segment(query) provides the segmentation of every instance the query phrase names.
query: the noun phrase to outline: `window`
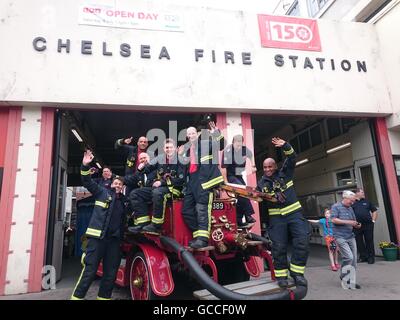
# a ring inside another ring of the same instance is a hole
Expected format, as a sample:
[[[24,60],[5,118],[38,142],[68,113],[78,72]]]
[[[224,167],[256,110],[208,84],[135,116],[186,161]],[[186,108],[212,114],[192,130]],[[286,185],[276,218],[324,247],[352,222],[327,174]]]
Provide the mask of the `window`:
[[[309,0],[309,6],[311,17],[315,17],[321,10],[330,0]]]
[[[335,119],[329,118],[331,119],[327,119],[328,138],[331,139],[332,139],[342,134],[341,133],[340,119]]]
[[[303,152],[309,149],[310,149],[311,145],[310,144],[309,132],[308,130],[299,135],[300,148],[301,152]]]
[[[398,184],[399,190],[400,188],[400,157],[396,156],[394,160],[395,164],[396,173],[397,177]]]
[[[287,15],[292,16],[300,16],[300,9],[298,1],[295,1],[289,10],[288,9]]]
[[[336,182],[338,187],[343,186],[348,186],[350,187],[354,185],[355,186],[356,185],[356,181],[354,171],[354,169],[347,169],[342,171],[336,172]]]
[[[310,130],[311,143],[312,147],[314,147],[322,143],[321,126],[319,125],[312,127]]]
[[[295,137],[290,140],[291,147],[292,146],[296,153],[299,153],[300,151],[299,147],[298,136]]]

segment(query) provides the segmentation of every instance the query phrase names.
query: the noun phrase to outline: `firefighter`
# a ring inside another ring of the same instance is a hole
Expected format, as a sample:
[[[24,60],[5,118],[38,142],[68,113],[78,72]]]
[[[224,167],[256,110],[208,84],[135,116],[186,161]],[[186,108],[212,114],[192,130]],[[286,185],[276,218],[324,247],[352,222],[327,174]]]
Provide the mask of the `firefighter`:
[[[252,172],[254,173],[257,171],[253,154],[250,149],[243,145],[243,135],[237,135],[233,137],[232,145],[227,146],[223,151],[222,158],[221,171],[225,181],[231,183],[241,185],[246,185],[242,175],[245,169],[246,163],[246,158],[250,159],[252,166]],[[251,216],[255,213],[249,198],[239,197],[237,199],[236,211],[237,213],[237,225],[239,228],[250,227],[257,221]],[[246,223],[243,223],[243,216],[245,217]]]
[[[182,215],[187,225],[193,233],[193,240],[189,242],[189,246],[195,249],[206,247],[210,236],[210,225],[213,196],[213,189],[224,181],[223,177],[218,167],[219,152],[223,147],[223,136],[212,120],[209,123],[210,130],[208,134],[205,129],[200,136],[195,128],[190,126],[187,130],[188,143],[181,149],[186,166],[185,170],[186,174],[186,189],[184,199]]]
[[[81,260],[83,267],[80,277],[71,297],[72,300],[83,300],[91,284],[95,278],[100,261],[103,260],[103,276],[101,281],[97,299],[100,300],[110,300],[121,258],[120,246],[125,224],[126,215],[129,211],[129,203],[126,198],[122,193],[124,183],[122,177],[116,177],[111,184],[111,189],[108,189],[94,182],[90,175],[90,169],[89,165],[94,156],[90,150],[84,152],[81,169],[81,176],[83,185],[91,192],[95,199],[95,204],[90,222],[85,234],[88,239],[86,248]]]
[[[139,164],[138,160],[141,153],[147,152],[148,144],[149,146],[148,140],[145,136],[142,136],[138,139],[137,146],[131,145],[133,137],[122,139],[117,140],[114,145],[115,149],[122,149],[126,155],[125,171],[125,175],[130,175],[135,173]],[[149,153],[150,157],[151,159],[151,155]]]
[[[125,170],[125,175],[134,175],[140,162],[138,160],[141,154],[147,152],[151,160],[153,156],[147,149],[149,144],[148,139],[144,136],[139,137],[139,138],[136,146],[131,145],[133,137],[118,139],[114,144],[115,149],[122,149],[126,155]],[[132,190],[129,186],[126,186],[125,193],[128,197]]]
[[[106,166],[104,166],[102,170],[102,176],[97,178],[93,179],[93,181],[109,189],[111,188],[112,181],[115,177],[110,167]]]
[[[264,160],[263,165],[264,175],[258,182],[257,189],[276,197],[279,201],[275,203],[268,202],[266,205],[269,217],[268,233],[272,243],[272,254],[274,259],[275,275],[279,286],[283,288],[288,286],[288,266],[287,251],[289,238],[292,238],[292,252],[290,264],[290,274],[294,280],[297,286],[307,286],[307,282],[304,276],[304,273],[309,251],[309,228],[307,220],[303,217],[301,204],[298,200],[294,189],[293,180],[294,172],[296,161],[296,155],[294,150],[290,144],[279,138],[273,138],[272,142],[275,147],[282,148],[286,158],[280,171],[274,159],[268,158]]]
[[[166,206],[167,201],[174,197],[180,197],[184,179],[183,167],[178,160],[177,150],[173,139],[166,139],[163,146],[164,153],[155,158],[147,166],[141,165],[138,167],[138,171],[155,176],[150,186],[134,190],[131,194],[131,201],[134,211],[136,211],[138,216],[136,226],[128,229],[133,232],[140,231],[157,235],[161,234],[162,225],[164,222]],[[149,215],[149,205],[153,203],[153,213],[151,219]]]

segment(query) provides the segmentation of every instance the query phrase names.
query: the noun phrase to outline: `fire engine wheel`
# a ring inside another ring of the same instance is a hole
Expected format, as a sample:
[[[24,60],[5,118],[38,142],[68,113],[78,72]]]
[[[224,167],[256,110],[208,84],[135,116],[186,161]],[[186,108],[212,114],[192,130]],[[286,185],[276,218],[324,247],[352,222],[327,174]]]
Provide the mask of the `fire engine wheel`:
[[[131,296],[132,300],[153,300],[157,298],[157,297],[152,290],[150,282],[150,275],[148,266],[145,258],[143,252],[139,252],[134,255],[131,266],[130,271],[130,286]]]

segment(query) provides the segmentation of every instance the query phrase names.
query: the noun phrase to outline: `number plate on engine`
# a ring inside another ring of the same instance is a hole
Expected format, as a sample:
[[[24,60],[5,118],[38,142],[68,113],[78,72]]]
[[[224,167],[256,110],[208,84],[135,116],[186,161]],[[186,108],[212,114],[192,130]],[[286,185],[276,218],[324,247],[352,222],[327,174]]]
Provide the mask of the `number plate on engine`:
[[[215,210],[223,210],[225,209],[224,204],[223,202],[213,202],[212,209]]]

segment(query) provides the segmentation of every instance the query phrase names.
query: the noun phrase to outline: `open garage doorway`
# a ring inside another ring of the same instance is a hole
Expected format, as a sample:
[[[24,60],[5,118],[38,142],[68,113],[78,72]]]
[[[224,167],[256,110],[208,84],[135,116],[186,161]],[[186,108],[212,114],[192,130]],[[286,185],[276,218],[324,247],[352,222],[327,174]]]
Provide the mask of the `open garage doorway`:
[[[154,148],[157,143],[162,144],[165,138],[172,137],[180,145],[185,143],[185,129],[190,126],[201,128],[205,125],[203,113],[174,113],[152,112],[116,111],[61,110],[58,115],[55,150],[56,158],[54,169],[58,174],[53,176],[53,192],[54,196],[49,222],[47,252],[47,263],[56,267],[57,281],[62,280],[59,286],[73,288],[81,270],[80,258],[82,254],[82,236],[87,228],[94,204],[94,199],[86,189],[81,186],[80,167],[84,150],[89,147],[96,157],[92,163],[99,171],[93,175],[93,179],[101,177],[102,167],[107,166],[112,169],[113,174],[123,176],[125,171],[126,156],[122,149],[116,150],[115,145],[117,139],[133,137],[131,145],[136,145],[139,137],[147,136],[149,140],[149,146]]]
[[[303,208],[304,217],[315,220],[323,218],[323,210],[341,200],[342,190],[354,190],[358,187],[363,188],[366,194],[366,198],[378,207],[381,220],[375,228],[375,251],[379,253],[378,240],[389,237],[387,220],[391,218],[389,213],[386,218],[383,192],[374,147],[376,143],[371,132],[370,119],[359,117],[347,117],[343,118],[320,116],[288,116],[252,115],[251,119],[254,132],[254,148],[257,167],[257,179],[263,175],[262,166],[263,160],[269,157],[275,158],[280,167],[284,160],[284,156],[280,149],[273,146],[271,142],[272,137],[279,137],[289,142],[293,147],[297,154],[294,182],[295,189]],[[311,243],[324,246],[322,226],[312,225]],[[261,214],[262,230],[265,230],[268,222],[266,216]]]

